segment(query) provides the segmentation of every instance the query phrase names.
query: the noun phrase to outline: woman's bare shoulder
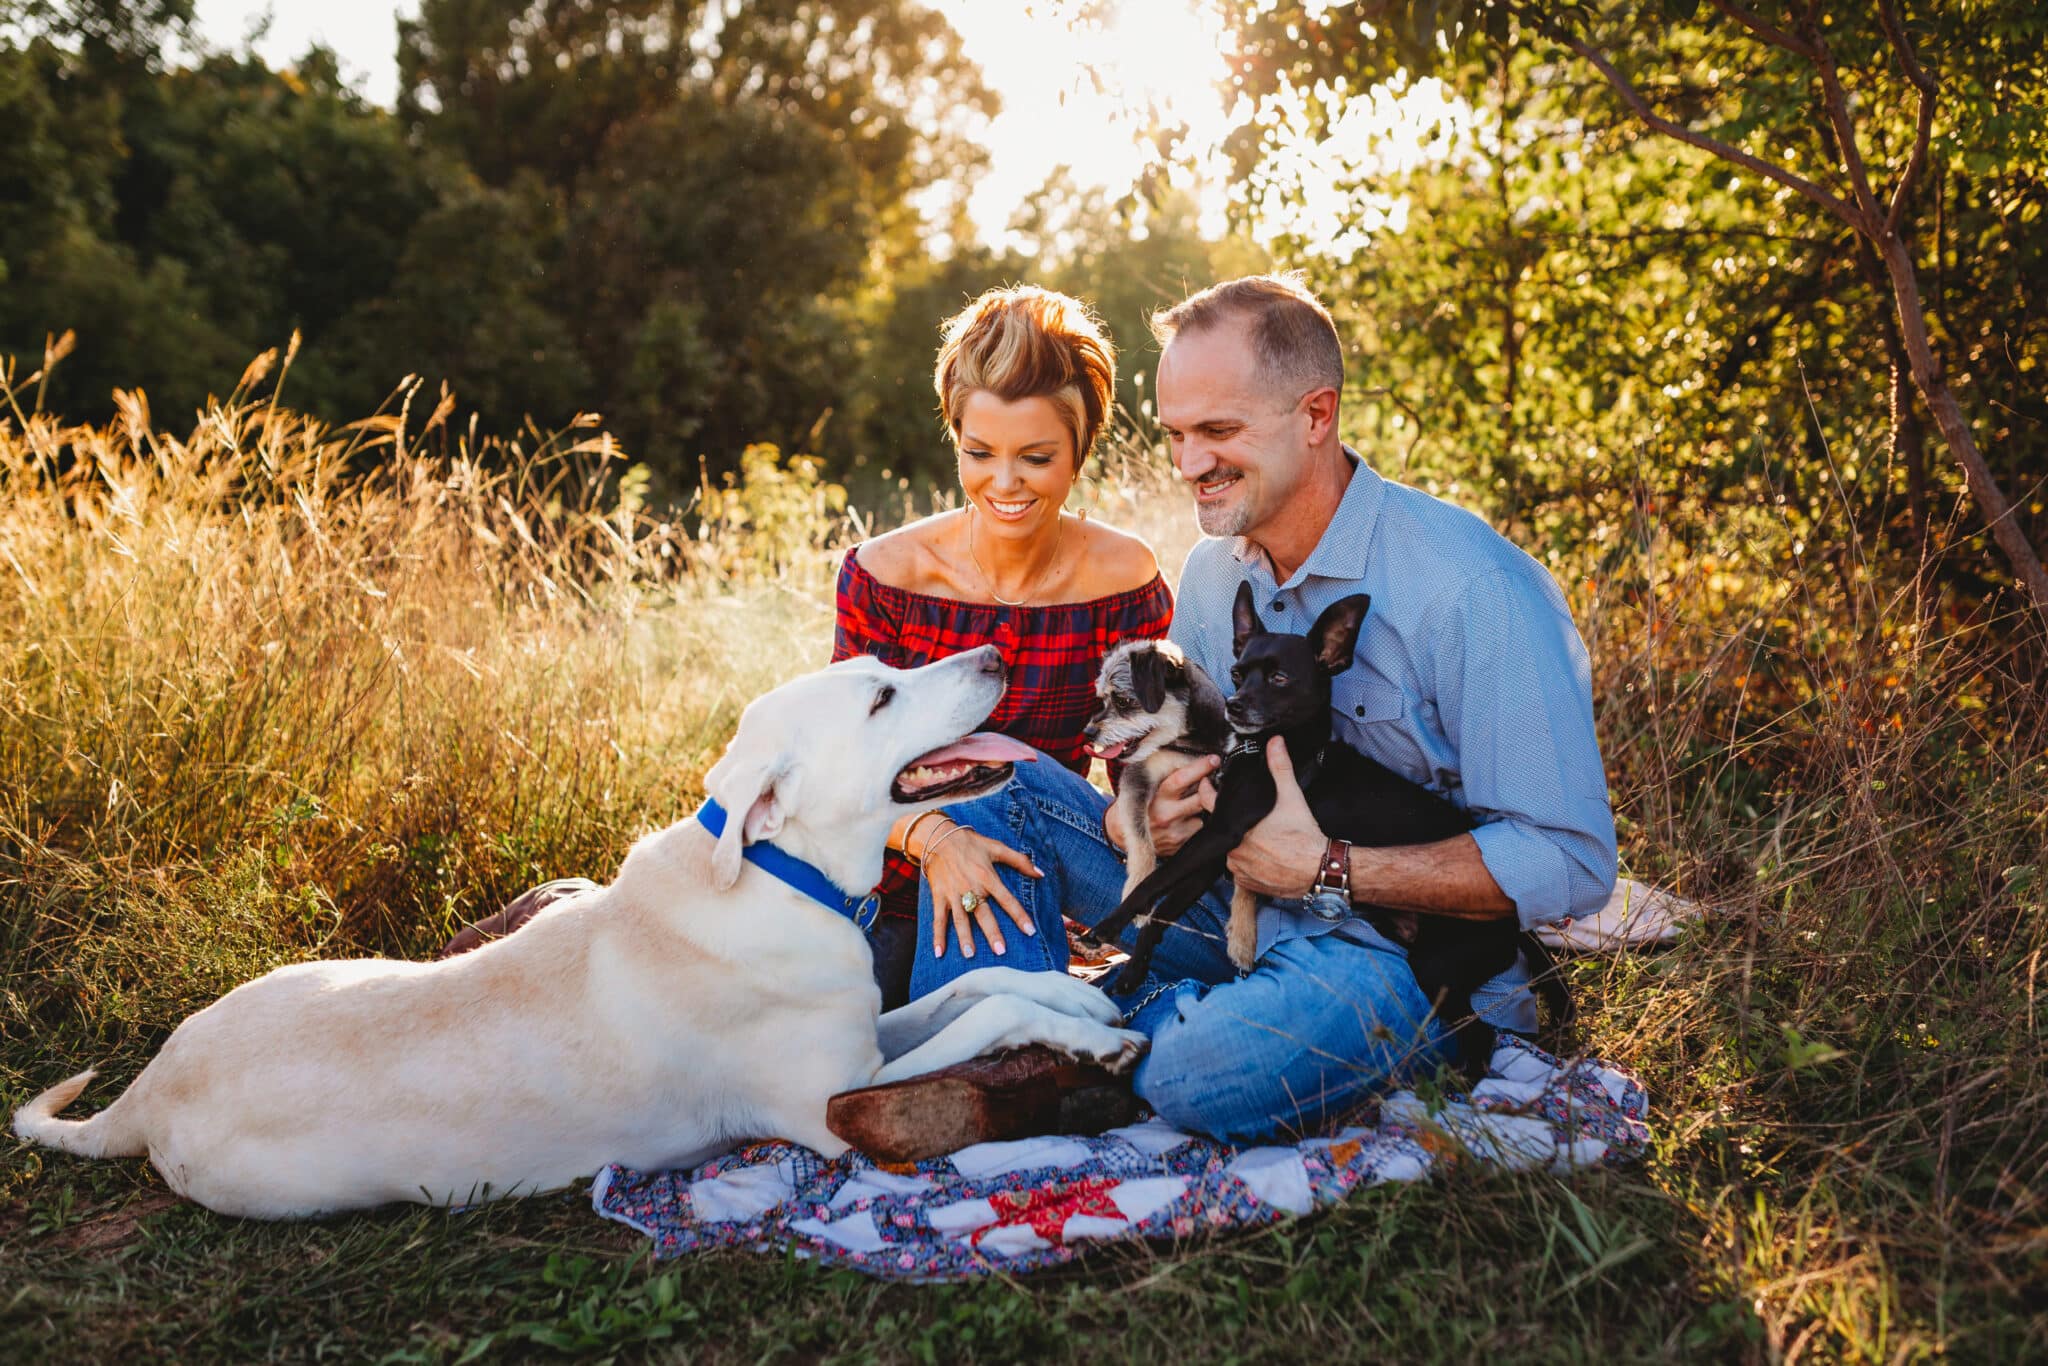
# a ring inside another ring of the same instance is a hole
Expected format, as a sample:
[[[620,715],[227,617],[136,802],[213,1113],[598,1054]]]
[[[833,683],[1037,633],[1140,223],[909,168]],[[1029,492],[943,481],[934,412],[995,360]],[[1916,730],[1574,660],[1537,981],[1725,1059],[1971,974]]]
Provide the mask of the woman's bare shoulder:
[[[1083,543],[1097,592],[1090,596],[1101,596],[1132,591],[1148,586],[1159,572],[1156,556],[1149,544],[1139,536],[1091,519],[1081,524],[1086,538]]]
[[[939,513],[863,541],[856,551],[857,563],[872,577],[886,586],[916,592],[930,591],[929,585],[939,561],[935,551],[938,541],[946,532],[945,522],[953,514]]]

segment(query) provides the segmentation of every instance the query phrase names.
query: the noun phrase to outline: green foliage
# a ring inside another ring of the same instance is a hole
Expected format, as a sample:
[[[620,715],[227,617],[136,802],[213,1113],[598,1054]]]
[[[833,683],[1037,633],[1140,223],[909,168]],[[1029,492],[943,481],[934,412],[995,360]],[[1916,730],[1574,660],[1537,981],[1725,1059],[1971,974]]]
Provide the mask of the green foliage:
[[[525,1321],[479,1340],[463,1355],[480,1354],[494,1341],[525,1341],[571,1355],[672,1338],[678,1327],[701,1318],[700,1308],[683,1297],[681,1272],[672,1269],[657,1275],[639,1275],[638,1259],[621,1260],[615,1268],[603,1266],[589,1257],[551,1255],[542,1270],[540,1282],[558,1292],[543,1308],[549,1317]]]
[[[989,111],[993,104],[942,18],[903,0],[842,0],[822,5],[636,3],[602,8],[430,2],[401,25],[402,100],[397,117],[367,106],[339,84],[331,55],[315,50],[286,72],[219,55],[173,71],[136,57],[164,17],[138,11],[119,44],[90,38],[105,14],[82,0],[77,7],[30,6],[20,15],[27,46],[0,45],[0,109],[12,129],[0,171],[0,355],[39,357],[45,335],[75,329],[80,343],[51,397],[82,419],[110,416],[114,388],[147,388],[162,411],[191,411],[234,376],[241,359],[297,331],[305,338],[301,402],[337,421],[376,407],[409,372],[453,386],[459,412],[500,433],[602,410],[616,435],[679,490],[693,486],[700,457],[727,470],[751,441],[801,445],[830,413],[859,405],[860,378],[844,364],[852,298],[887,291],[890,272],[920,253],[918,197],[964,185],[980,154],[954,132],[910,117],[914,99]]]
[[[255,61],[213,57],[190,71],[122,77],[40,38],[24,49],[0,48],[0,105],[18,112],[20,134],[1,157],[0,259],[10,286],[0,294],[0,353],[38,355],[44,334],[72,328],[81,337],[77,356],[51,387],[55,402],[84,416],[105,414],[114,388],[146,388],[169,411],[189,411],[234,379],[244,359],[297,330],[322,337],[363,297],[389,284],[416,218],[433,201],[428,179],[389,118],[369,109],[338,83],[331,58],[315,53],[295,74],[272,72]]]
[[[698,507],[705,536],[726,538],[743,549],[743,557],[725,561],[726,572],[776,579],[815,557],[844,524],[848,509],[846,488],[823,479],[821,460],[798,454],[787,458],[770,443],[757,443],[743,450],[738,475],[726,475],[719,486],[706,485],[700,492]]]
[[[1763,177],[1651,132],[1559,38],[1582,35],[1677,120],[1846,194],[1833,137],[1816,110],[1812,67],[1710,8],[1419,3],[1264,7],[1238,17],[1239,65],[1247,90],[1276,100],[1235,144],[1240,168],[1284,202],[1332,190],[1362,205],[1401,201],[1407,220],[1337,252],[1297,237],[1275,244],[1336,300],[1361,359],[1353,429],[1378,460],[1484,506],[1529,542],[1556,549],[1614,535],[1643,503],[1702,522],[1765,506],[1854,577],[1866,552],[1917,565],[1925,549],[1956,594],[1974,601],[2002,575],[1951,461],[1929,443],[1917,396],[1891,409],[1897,302],[1875,258],[1840,221]],[[1993,474],[2020,502],[2020,523],[2037,545],[2048,528],[2039,472],[2048,462],[2048,412],[2039,382],[2048,317],[2043,234],[2014,230],[2048,208],[2043,149],[2048,22],[2034,5],[1987,3],[1906,16],[1920,57],[1939,73],[1941,95],[1929,170],[1905,214],[1931,323]],[[1286,159],[1287,137],[1362,136],[1344,118],[1398,71],[1444,79],[1472,117],[1450,160],[1401,171],[1362,155],[1331,184],[1320,161],[1303,180]],[[1828,11],[1823,29],[1853,91],[1873,174],[1883,183],[1906,162],[1916,104],[1871,6]]]
[[[660,114],[619,130],[577,184],[561,271],[577,304],[573,314],[579,348],[597,382],[591,397],[630,448],[660,470],[687,471],[701,451],[725,468],[750,440],[795,446],[839,400],[846,382],[835,348],[845,329],[837,298],[859,287],[869,238],[857,169],[841,146],[811,124],[753,105],[723,110],[710,95],[699,92]]]
[[[724,6],[644,0],[597,10],[498,0],[483,4],[431,2],[401,24],[401,119],[456,155],[486,186],[543,198],[561,226],[531,239],[538,303],[573,340],[573,364],[542,385],[510,383],[496,355],[430,357],[423,373],[443,374],[499,428],[527,413],[560,422],[579,406],[598,408],[628,447],[678,487],[689,484],[700,456],[724,471],[752,441],[797,446],[839,408],[860,405],[862,381],[845,367],[850,297],[887,290],[920,248],[913,196],[967,177],[981,155],[951,131],[911,117],[912,100],[937,100],[956,114],[993,105],[945,21],[918,5],[870,0]],[[539,396],[574,393],[574,406],[545,406]]]
[[[568,227],[560,207],[544,187],[528,177],[503,190],[472,186],[448,193],[413,224],[386,291],[358,301],[306,355],[305,383],[315,410],[338,413],[373,409],[407,370],[451,383],[488,431],[513,431],[527,414],[558,423],[593,405],[592,376],[572,324],[556,310],[557,291],[549,280]],[[404,371],[393,360],[394,339],[404,339],[398,352]]]
[[[1123,354],[1122,426],[1082,496],[1170,550],[1188,521],[1146,438],[1149,308],[1262,260],[1239,242],[1203,243],[1183,202],[1110,203],[1055,181],[1018,220],[1027,250],[921,252],[914,198],[958,192],[976,163],[955,132],[911,118],[913,85],[955,110],[988,103],[929,12],[883,2],[577,5],[431,0],[405,31],[405,101],[397,117],[361,105],[317,52],[288,72],[219,56],[164,70],[183,1],[17,0],[0,12],[0,351],[38,362],[48,332],[80,332],[40,414],[28,385],[0,406],[0,1099],[10,1106],[87,1058],[107,1061],[109,1095],[192,1009],[272,965],[324,954],[427,954],[455,925],[543,878],[614,867],[635,834],[682,812],[744,699],[826,655],[833,556],[874,511],[951,472],[929,385],[937,322],[986,286],[1032,277],[1095,299]],[[1078,1360],[1111,1339],[1124,1359],[2025,1358],[2043,1353],[2042,1138],[2048,781],[2037,652],[2011,628],[1953,477],[1887,412],[1884,290],[1841,229],[1802,201],[1643,130],[1551,37],[1593,34],[1674,114],[1809,174],[1835,172],[1806,79],[1709,5],[1581,6],[1410,0],[1394,5],[1236,4],[1245,87],[1295,91],[1311,139],[1385,78],[1439,75],[1475,116],[1449,158],[1401,171],[1359,162],[1320,185],[1354,212],[1343,248],[1282,234],[1272,250],[1326,290],[1353,349],[1346,432],[1380,465],[1490,512],[1557,572],[1587,639],[1626,865],[1722,908],[1667,951],[1571,964],[1586,1048],[1639,1070],[1656,1094],[1657,1150],[1641,1171],[1564,1183],[1533,1176],[1366,1192],[1327,1216],[1224,1243],[1103,1257],[1084,1278],[923,1290],[738,1254],[658,1267],[577,1198],[266,1228],[176,1206],[142,1163],[89,1163],[0,1144],[0,1358],[340,1354],[443,1361],[558,1351],[727,1358]],[[2042,530],[2048,43],[2034,7],[1973,0],[1906,14],[1944,93],[1927,177],[1907,216],[1936,337],[1994,468]],[[1863,10],[1829,31],[1886,167],[1908,147],[1910,97]],[[308,340],[276,382],[341,429],[257,401],[204,402],[293,327]],[[1290,199],[1270,109],[1235,142],[1253,184]],[[1923,602],[1911,577],[1922,536],[1942,555],[1943,595]],[[599,408],[639,465],[580,418]]]
[[[54,35],[65,47],[82,49],[98,63],[115,67],[149,67],[158,63],[163,45],[172,37],[189,38],[196,9],[195,0],[0,0],[0,29],[24,29]]]

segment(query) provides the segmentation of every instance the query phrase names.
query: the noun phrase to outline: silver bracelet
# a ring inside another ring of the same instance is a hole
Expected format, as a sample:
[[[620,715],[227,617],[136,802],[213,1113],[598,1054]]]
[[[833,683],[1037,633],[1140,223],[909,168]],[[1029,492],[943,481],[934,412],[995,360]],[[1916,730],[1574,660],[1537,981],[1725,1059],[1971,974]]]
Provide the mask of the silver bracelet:
[[[923,855],[919,860],[920,867],[927,861],[939,845],[944,843],[949,838],[967,827],[955,822],[951,828],[941,833],[928,843]]]
[[[942,808],[934,808],[916,815],[905,829],[900,848],[904,856],[921,867],[922,857],[911,853],[911,841],[915,831],[923,821],[935,815],[950,820],[945,814]]]

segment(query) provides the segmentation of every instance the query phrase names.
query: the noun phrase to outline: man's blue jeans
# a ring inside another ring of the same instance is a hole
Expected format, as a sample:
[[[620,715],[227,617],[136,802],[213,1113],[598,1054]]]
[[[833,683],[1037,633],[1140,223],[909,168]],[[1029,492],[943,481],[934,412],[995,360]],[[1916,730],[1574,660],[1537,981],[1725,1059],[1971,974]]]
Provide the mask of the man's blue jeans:
[[[1428,1070],[1451,1054],[1449,1036],[1434,1020],[1399,946],[1333,934],[1272,944],[1251,973],[1240,978],[1224,952],[1228,885],[1206,896],[1170,929],[1153,960],[1151,979],[1119,1004],[1152,1042],[1134,1077],[1138,1097],[1174,1126],[1241,1143],[1316,1128],[1397,1079]],[[1007,954],[998,958],[976,928],[971,959],[950,936],[946,957],[934,958],[931,947],[934,910],[928,885],[920,884],[919,941],[909,992],[914,999],[975,968],[997,965],[1029,970],[1065,970],[1068,950],[1062,915],[1092,926],[1119,905],[1126,867],[1101,830],[1107,798],[1063,765],[1044,756],[1017,766],[1017,779],[995,794],[946,808],[954,820],[1030,855],[1045,876],[1034,880],[1005,867],[999,875],[1036,921],[1034,936],[1006,927]],[[1139,931],[1134,925],[1123,938],[1128,949]]]

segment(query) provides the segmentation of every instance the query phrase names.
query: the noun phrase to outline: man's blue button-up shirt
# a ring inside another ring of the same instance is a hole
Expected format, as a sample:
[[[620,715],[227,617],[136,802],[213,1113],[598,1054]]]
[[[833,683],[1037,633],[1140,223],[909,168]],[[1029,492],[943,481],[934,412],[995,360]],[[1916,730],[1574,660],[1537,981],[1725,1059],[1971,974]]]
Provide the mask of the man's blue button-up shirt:
[[[1386,480],[1354,456],[1353,474],[1333,519],[1308,559],[1285,583],[1276,583],[1264,552],[1244,538],[1205,538],[1190,551],[1181,576],[1171,638],[1229,693],[1233,601],[1240,581],[1252,584],[1262,622],[1271,630],[1305,632],[1326,606],[1361,590],[1372,598],[1351,667],[1332,681],[1335,738],[1455,802],[1480,822],[1473,834],[1488,870],[1527,926],[1593,913],[1614,887],[1617,864],[1615,829],[1593,722],[1589,660],[1561,590],[1547,570],[1473,514],[1408,486]],[[1283,900],[1262,910],[1260,950],[1278,939],[1326,932],[1331,926]],[[1377,937],[1364,920],[1340,922],[1347,934]]]

